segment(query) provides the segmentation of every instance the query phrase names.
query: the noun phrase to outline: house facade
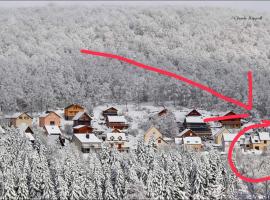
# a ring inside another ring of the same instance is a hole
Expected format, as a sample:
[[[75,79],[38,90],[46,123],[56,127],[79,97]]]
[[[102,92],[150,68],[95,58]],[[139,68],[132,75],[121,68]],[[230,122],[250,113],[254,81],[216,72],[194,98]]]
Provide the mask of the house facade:
[[[153,140],[154,144],[157,148],[162,146],[167,145],[167,143],[163,138],[163,136],[159,130],[153,126],[151,127],[145,132],[144,137],[144,142],[145,144],[149,144],[150,141]]]
[[[79,112],[74,116],[73,121],[73,125],[74,127],[80,125],[91,126],[91,122],[92,118],[90,116],[87,112]]]
[[[22,125],[26,125],[31,127],[32,125],[33,119],[28,113],[24,112],[25,113],[16,113],[9,117],[8,116],[9,122],[9,126],[13,126],[17,128]]]
[[[99,139],[93,134],[88,134],[89,133],[85,134],[74,134],[73,139],[74,144],[75,144],[82,153],[96,152],[100,150],[102,141]]]
[[[64,109],[64,116],[66,120],[71,120],[75,117],[78,112],[84,112],[85,109],[81,106],[77,104],[72,104],[68,106]]]
[[[39,126],[42,127],[47,126],[45,125],[57,126],[61,126],[61,118],[57,113],[53,112],[48,112],[50,113],[46,113],[40,116],[39,119]]]
[[[238,134],[227,133],[229,134],[222,134],[222,149],[224,152],[228,152],[229,148],[231,143],[237,135]],[[239,139],[236,143],[234,148],[240,148],[240,145],[241,143]]]
[[[241,128],[241,118],[236,118],[234,119],[220,120],[219,122],[221,123],[223,127],[230,129],[237,129]],[[232,116],[237,114],[232,111],[226,113],[222,116]]]
[[[106,123],[107,127],[114,129],[118,129],[121,130],[126,129],[128,128],[128,124],[124,116],[107,116],[106,119]]]
[[[74,127],[73,128],[73,133],[76,134],[93,133],[91,132],[93,132],[93,128],[91,126],[83,125],[78,125]]]
[[[118,110],[116,109],[117,108],[111,107],[107,109],[102,112],[102,114],[105,118],[105,120],[107,116],[117,116],[118,114]]]
[[[223,127],[224,128],[219,129],[216,133],[214,133],[213,137],[215,144],[222,145],[222,138],[223,134],[229,134],[230,132],[228,129]]]
[[[201,151],[202,149],[202,142],[200,137],[184,137],[183,140],[184,149],[188,150]]]
[[[189,129],[196,133],[199,136],[211,136],[211,130],[209,125],[202,120],[204,119],[200,116],[187,116],[184,121],[183,126],[184,124],[185,129]]]
[[[112,148],[116,148],[118,151],[123,152],[129,152],[130,146],[129,148],[129,144],[127,140],[126,135],[125,133],[108,133],[106,134],[106,138],[105,142]]]

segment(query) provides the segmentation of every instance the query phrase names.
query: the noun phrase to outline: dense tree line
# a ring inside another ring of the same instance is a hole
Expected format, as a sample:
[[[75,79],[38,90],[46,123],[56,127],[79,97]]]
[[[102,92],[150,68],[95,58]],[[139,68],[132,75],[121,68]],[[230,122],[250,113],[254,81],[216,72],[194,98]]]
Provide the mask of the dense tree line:
[[[140,142],[135,150],[133,150],[129,153],[120,153],[114,149],[110,150],[105,145],[99,153],[90,153],[87,157],[83,156],[71,145],[64,147],[48,145],[45,139],[40,135],[36,135],[36,143],[32,144],[14,129],[8,129],[6,134],[1,134],[0,141],[0,198],[7,199],[124,199],[224,199],[238,199],[237,191],[239,187],[239,183],[233,174],[227,168],[226,164],[217,152],[213,151],[204,153],[186,152],[180,149],[165,149],[156,151],[151,144],[147,146]]]
[[[94,57],[80,54],[80,49],[84,48],[118,54],[158,67],[172,71],[209,86],[226,95],[247,102],[247,71],[252,70],[254,74],[254,88],[255,106],[260,115],[266,116],[270,114],[267,106],[270,101],[269,76],[269,65],[270,53],[269,49],[270,37],[269,16],[263,14],[263,20],[235,20],[233,16],[246,15],[244,11],[214,8],[203,8],[151,7],[98,7],[67,7],[45,6],[36,8],[1,8],[0,15],[0,28],[1,32],[0,47],[0,105],[4,111],[24,110],[33,111],[43,110],[49,107],[64,106],[72,102],[77,102],[89,105],[94,105],[106,102],[153,101],[159,105],[169,100],[183,106],[197,106],[207,109],[228,109],[230,105],[206,93],[175,80],[129,66],[114,60]]]

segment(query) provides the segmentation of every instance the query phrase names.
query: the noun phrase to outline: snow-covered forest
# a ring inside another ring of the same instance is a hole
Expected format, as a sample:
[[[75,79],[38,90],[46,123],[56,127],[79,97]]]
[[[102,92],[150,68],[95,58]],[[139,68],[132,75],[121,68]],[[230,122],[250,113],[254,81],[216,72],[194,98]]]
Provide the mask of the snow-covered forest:
[[[73,7],[44,6],[35,8],[0,8],[0,29],[1,33],[0,46],[0,105],[5,112],[18,110],[38,111],[56,107],[61,107],[73,102],[78,102],[89,107],[108,102],[126,103],[131,101],[142,102],[153,101],[161,106],[164,101],[173,101],[179,105],[191,107],[195,105],[208,109],[223,109],[232,106],[208,94],[179,82],[153,73],[144,71],[119,62],[108,59],[94,57],[80,54],[80,49],[83,48],[113,53],[137,60],[144,63],[172,71],[209,86],[226,95],[247,102],[247,71],[252,69],[254,76],[254,96],[255,107],[262,116],[270,115],[267,105],[270,103],[269,90],[270,30],[269,16],[263,15],[263,20],[236,20],[232,17],[247,15],[244,11],[216,8],[205,8],[155,7],[115,7],[111,6]],[[260,16],[256,13],[248,12],[248,15]]]
[[[195,199],[235,199],[239,198],[241,186],[238,181],[228,168],[226,163],[217,152],[213,151],[203,153],[187,152],[180,149],[164,149],[164,151],[154,151],[151,145],[145,146],[142,141],[138,145],[136,150],[129,153],[120,153],[116,150],[109,150],[105,145],[99,154],[92,153],[86,158],[82,158],[78,151],[71,146],[62,148],[48,145],[42,136],[38,136],[35,144],[30,143],[26,138],[17,133],[15,129],[9,129],[6,134],[1,134],[0,141],[0,199],[82,199]]]

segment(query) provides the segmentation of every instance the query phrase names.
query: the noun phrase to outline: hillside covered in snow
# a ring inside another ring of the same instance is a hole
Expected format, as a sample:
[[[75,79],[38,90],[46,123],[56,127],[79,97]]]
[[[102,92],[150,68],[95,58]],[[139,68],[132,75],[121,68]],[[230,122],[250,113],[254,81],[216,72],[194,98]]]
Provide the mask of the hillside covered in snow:
[[[160,105],[169,100],[178,105],[191,107],[195,105],[209,110],[216,109],[229,109],[230,105],[212,96],[177,81],[109,59],[97,58],[80,54],[81,48],[118,54],[135,60],[180,74],[193,80],[209,86],[226,95],[247,102],[247,71],[252,69],[254,76],[254,97],[255,107],[263,117],[270,113],[266,106],[270,103],[269,90],[270,32],[269,17],[264,15],[262,20],[235,20],[234,17],[248,15],[261,16],[257,13],[249,13],[226,9],[210,8],[194,8],[186,9],[178,7],[132,7],[128,9],[123,7],[66,7],[48,6],[35,8],[1,8],[0,15],[0,30],[1,34],[0,45],[0,102],[3,111],[27,110],[36,111],[59,107],[72,102],[84,103],[88,108],[109,102],[125,103],[130,102],[143,102],[152,101]]]

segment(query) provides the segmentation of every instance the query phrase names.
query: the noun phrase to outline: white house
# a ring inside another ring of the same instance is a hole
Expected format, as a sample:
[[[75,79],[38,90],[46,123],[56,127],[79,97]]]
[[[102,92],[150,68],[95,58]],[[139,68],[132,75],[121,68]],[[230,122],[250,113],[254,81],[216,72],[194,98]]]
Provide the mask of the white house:
[[[74,134],[73,137],[74,144],[84,153],[94,152],[98,151],[101,147],[101,145],[102,141],[93,134],[89,133],[83,134],[79,133],[81,134]]]
[[[47,134],[48,135],[61,135],[62,133],[59,127],[57,126],[51,125],[48,125],[44,126],[44,127]]]
[[[202,142],[200,137],[184,137],[183,140],[183,144],[185,149],[190,150],[200,151],[202,148]]]
[[[115,147],[116,149],[120,151],[124,151],[128,152],[129,150],[129,144],[126,137],[126,134],[122,132],[119,133],[117,132],[113,133],[108,133],[106,134],[106,138],[105,142],[109,144],[111,147]]]
[[[227,133],[229,134],[223,134],[222,137],[222,148],[224,152],[228,152],[230,144],[231,144],[234,139],[237,135],[238,134]],[[238,140],[237,143],[236,143],[234,148],[239,148],[240,146],[240,140]]]

